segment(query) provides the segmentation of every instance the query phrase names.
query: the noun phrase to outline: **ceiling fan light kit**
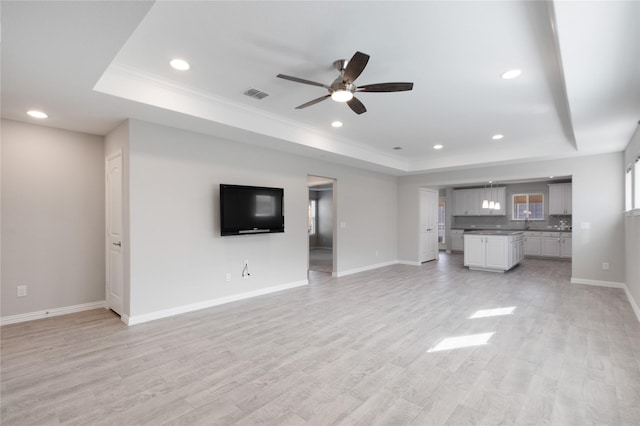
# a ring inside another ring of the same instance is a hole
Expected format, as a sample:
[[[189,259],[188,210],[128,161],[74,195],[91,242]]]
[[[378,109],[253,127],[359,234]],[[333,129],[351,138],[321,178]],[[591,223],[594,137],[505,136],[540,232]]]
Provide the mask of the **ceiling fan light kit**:
[[[353,95],[357,92],[386,92],[409,91],[413,89],[413,83],[382,83],[365,85],[358,87],[353,83],[362,72],[366,66],[369,60],[369,55],[357,51],[350,60],[337,60],[333,62],[334,67],[340,71],[340,75],[330,86],[320,83],[300,78],[281,74],[276,77],[300,83],[321,87],[328,90],[329,94],[300,105],[295,109],[302,109],[316,104],[330,97],[335,101],[345,103],[357,114],[361,114],[366,112],[366,107]]]
[[[332,100],[336,101],[337,102],[346,102],[350,101],[353,97],[353,93],[352,92],[348,90],[344,90],[340,89],[333,92],[331,95]]]

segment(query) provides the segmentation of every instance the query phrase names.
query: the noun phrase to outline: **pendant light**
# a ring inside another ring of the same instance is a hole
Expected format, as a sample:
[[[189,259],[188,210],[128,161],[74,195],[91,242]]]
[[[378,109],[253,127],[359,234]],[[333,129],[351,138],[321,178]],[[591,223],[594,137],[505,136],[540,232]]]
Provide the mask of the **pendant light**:
[[[485,209],[496,210],[500,210],[501,206],[499,201],[494,201],[490,195],[489,197],[484,199],[482,202],[482,208]],[[492,193],[492,181],[489,181],[490,187],[490,193]],[[486,194],[486,185],[485,183],[485,196]]]
[[[488,209],[489,207],[489,201],[486,197],[482,202],[482,208],[484,209]],[[485,191],[485,197],[486,195],[486,183],[484,187]]]

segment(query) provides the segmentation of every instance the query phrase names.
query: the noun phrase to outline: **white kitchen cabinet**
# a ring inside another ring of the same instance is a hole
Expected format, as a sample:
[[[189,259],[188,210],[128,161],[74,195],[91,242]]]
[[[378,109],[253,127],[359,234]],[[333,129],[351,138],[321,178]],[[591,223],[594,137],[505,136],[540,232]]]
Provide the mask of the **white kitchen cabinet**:
[[[572,258],[572,234],[569,232],[553,232],[531,231],[524,231],[524,255],[538,257],[563,258]]]
[[[522,234],[515,234],[505,235],[464,233],[464,265],[472,269],[479,270],[503,272],[510,269],[522,260],[523,249],[522,245],[523,241]]]
[[[560,242],[560,257],[565,258],[572,258],[572,233],[561,233]]]
[[[479,216],[481,204],[479,189],[463,189],[454,191],[454,215],[459,216]]]
[[[520,235],[511,239],[511,245],[512,245],[510,253],[510,263],[511,267],[514,266],[521,261],[524,257],[524,235]]]
[[[453,208],[453,216],[464,216],[466,211],[465,194],[465,190],[453,190],[453,199],[454,203]]]
[[[549,215],[572,215],[572,183],[563,183],[561,184],[549,184]]]
[[[542,238],[539,232],[524,232],[523,237],[524,237],[523,248],[525,256],[542,256]]]
[[[560,233],[556,232],[542,232],[542,240],[541,255],[548,257],[560,257]]]
[[[482,188],[454,190],[454,206],[453,211],[454,216],[495,216],[506,215],[506,187],[500,187],[498,188]],[[501,208],[498,210],[482,209],[482,202],[485,198],[500,202]]]
[[[464,250],[464,240],[463,233],[464,235],[464,230],[451,230],[451,245],[450,249],[453,251],[460,251],[460,252]]]
[[[464,236],[464,265],[470,267],[484,268],[486,266],[485,241],[488,236],[482,235],[470,235],[468,234]]]

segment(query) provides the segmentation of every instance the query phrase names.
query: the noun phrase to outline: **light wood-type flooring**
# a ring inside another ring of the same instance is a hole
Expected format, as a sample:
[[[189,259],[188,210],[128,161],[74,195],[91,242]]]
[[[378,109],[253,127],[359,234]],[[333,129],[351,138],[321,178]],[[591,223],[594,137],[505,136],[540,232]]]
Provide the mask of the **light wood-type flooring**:
[[[130,327],[126,327],[111,311],[103,309],[1,327],[1,422],[3,426],[25,424],[200,425],[367,425],[514,424],[537,425],[640,425],[640,326],[622,290],[570,284],[570,262],[530,259],[506,274],[469,271],[462,266],[462,255],[442,256],[440,261],[417,266],[396,265],[340,278],[312,273],[312,285]]]

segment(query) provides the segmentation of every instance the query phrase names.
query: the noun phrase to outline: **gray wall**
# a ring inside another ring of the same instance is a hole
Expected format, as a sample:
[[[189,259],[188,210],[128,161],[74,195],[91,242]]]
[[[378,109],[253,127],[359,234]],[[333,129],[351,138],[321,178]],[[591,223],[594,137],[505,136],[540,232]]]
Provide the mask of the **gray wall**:
[[[209,300],[217,299],[280,285],[305,282],[307,278],[308,252],[307,215],[307,175],[332,177],[336,179],[337,220],[343,223],[333,247],[337,252],[337,273],[397,260],[396,207],[395,201],[381,204],[380,200],[396,200],[397,178],[332,164],[143,122],[131,120],[129,124],[129,173],[131,294],[130,309],[131,316],[142,315]],[[229,183],[283,187],[285,191],[285,233],[223,237],[219,236],[218,197],[218,183]],[[240,279],[244,259],[249,260],[251,278]],[[233,276],[231,282],[224,281],[227,271]]]
[[[623,208],[623,153],[613,153],[560,160],[533,162],[511,165],[451,171],[408,176],[399,178],[398,197],[399,201],[398,220],[398,259],[415,263],[418,259],[418,188],[453,186],[490,180],[499,181],[550,176],[572,176],[573,188],[573,249],[572,278],[620,284],[625,283],[625,266]],[[610,262],[610,271],[604,271],[601,267],[602,262]]]
[[[640,299],[640,269],[636,260],[640,255],[640,216],[629,215],[623,219],[623,153],[495,167],[435,173],[397,178],[137,121],[124,123],[105,138],[4,120],[2,126],[1,188],[2,317],[104,300],[104,156],[116,149],[123,148],[124,160],[125,233],[130,225],[130,241],[125,240],[125,291],[126,315],[137,315],[262,288],[306,280],[307,244],[306,222],[307,174],[337,178],[336,192],[338,237],[334,243],[338,273],[395,261],[418,262],[419,244],[418,237],[419,187],[445,187],[480,181],[566,175],[573,175],[573,278],[626,284],[637,304]],[[286,234],[220,238],[217,211],[217,186],[221,181],[285,187]],[[640,137],[637,133],[624,154],[629,159],[640,153]],[[239,279],[243,259],[249,259],[252,279]],[[29,285],[29,296],[16,298],[16,285]],[[601,271],[600,264],[606,260],[611,266],[609,271]],[[232,272],[232,282],[224,282],[225,272]]]
[[[1,283],[1,313],[2,317],[101,301],[105,298],[104,205],[104,163],[103,138],[2,119],[1,200],[1,248],[2,252]],[[28,285],[28,297],[16,297],[17,285]]]

